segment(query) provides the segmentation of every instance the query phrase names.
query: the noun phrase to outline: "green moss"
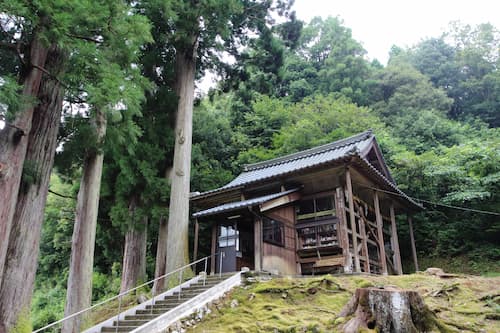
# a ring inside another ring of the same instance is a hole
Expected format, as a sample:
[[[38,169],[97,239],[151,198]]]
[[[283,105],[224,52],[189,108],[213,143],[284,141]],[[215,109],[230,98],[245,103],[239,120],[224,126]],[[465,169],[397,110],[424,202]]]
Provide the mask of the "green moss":
[[[358,331],[358,333],[376,333],[378,332],[374,329],[364,328],[360,328]]]
[[[402,288],[416,290],[422,295],[429,309],[429,318],[424,319],[435,332],[457,332],[461,330],[456,327],[469,328],[476,331],[482,330],[487,333],[500,332],[500,322],[492,320],[485,320],[485,313],[495,313],[493,297],[480,299],[486,295],[494,295],[500,293],[500,278],[462,277],[450,279],[443,279],[425,274],[414,274],[399,276],[325,276],[295,279],[276,279],[266,282],[260,282],[234,289],[218,307],[201,323],[187,331],[196,333],[241,332],[335,332],[350,318],[338,318],[339,313],[352,296],[356,288],[371,284],[375,286],[386,286],[391,285]],[[434,297],[433,293],[441,289],[447,289],[457,283],[458,288],[453,288],[445,294]],[[233,299],[238,300],[239,306],[231,309],[230,304]],[[313,287],[314,293],[310,292]]]
[[[23,309],[17,319],[16,324],[11,328],[10,333],[28,333],[32,332],[32,323],[31,323],[29,311]]]
[[[361,288],[366,288],[373,287],[374,285],[372,281],[369,281],[364,278],[356,277],[353,278],[353,279],[356,285],[356,287]]]

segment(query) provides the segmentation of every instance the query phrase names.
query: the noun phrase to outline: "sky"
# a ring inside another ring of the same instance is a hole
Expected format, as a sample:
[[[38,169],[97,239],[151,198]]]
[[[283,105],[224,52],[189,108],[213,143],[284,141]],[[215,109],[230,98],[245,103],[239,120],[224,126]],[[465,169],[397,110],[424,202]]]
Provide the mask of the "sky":
[[[316,16],[326,17],[331,16],[338,16],[344,21],[344,25],[352,30],[353,37],[362,44],[367,51],[370,59],[378,59],[383,65],[387,63],[389,50],[393,44],[402,47],[411,46],[428,37],[439,37],[447,28],[450,22],[458,20],[465,24],[476,25],[480,23],[490,23],[500,29],[500,1],[496,0],[415,0],[411,1],[401,0],[295,0],[294,8],[298,18],[307,22],[312,18]]]

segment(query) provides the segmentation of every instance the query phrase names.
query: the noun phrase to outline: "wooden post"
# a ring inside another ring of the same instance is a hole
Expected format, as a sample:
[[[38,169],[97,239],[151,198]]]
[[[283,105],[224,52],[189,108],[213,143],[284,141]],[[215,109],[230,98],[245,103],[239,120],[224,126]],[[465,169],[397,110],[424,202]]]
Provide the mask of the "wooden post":
[[[349,244],[347,227],[347,223],[344,199],[344,190],[340,187],[336,189],[336,205],[337,215],[339,220],[339,224],[337,232],[339,244],[342,248],[342,252],[344,257],[344,273],[352,272],[351,262],[351,255],[349,249]]]
[[[402,269],[400,253],[399,244],[396,225],[394,207],[393,202],[392,204],[391,202],[390,207],[391,228],[392,238],[393,242],[392,242],[394,254],[394,264],[396,271],[398,275],[402,275],[403,274]]]
[[[360,272],[360,265],[358,247],[358,237],[357,233],[355,216],[353,198],[353,193],[352,189],[351,176],[349,168],[346,168],[346,184],[348,192],[349,209],[352,240],[354,256],[354,262],[355,272]]]
[[[410,237],[411,243],[412,253],[415,269],[416,272],[419,271],[418,261],[417,256],[415,243],[413,229],[412,223],[412,219],[411,215],[407,214],[407,219],[409,226]]]
[[[368,253],[367,238],[365,226],[365,221],[363,212],[361,207],[358,207],[359,221],[360,232],[362,240],[362,253],[365,258],[364,269],[366,273],[370,273],[369,252]]]
[[[388,274],[386,258],[384,238],[383,235],[383,220],[380,211],[380,207],[378,195],[377,191],[374,191],[374,206],[376,217],[377,228],[378,244],[379,248],[380,262],[383,276]]]
[[[210,270],[211,274],[215,274],[215,270],[216,264],[217,259],[215,255],[216,254],[217,242],[217,223],[214,223],[212,227],[212,232],[211,247],[211,251]]]
[[[254,223],[254,263],[255,271],[261,271],[262,269],[262,264],[261,260],[262,256],[262,220],[260,219],[256,219]]]
[[[193,257],[193,261],[195,261],[197,260],[198,250],[198,246],[199,230],[199,226],[198,219],[195,219],[194,232],[194,238]]]

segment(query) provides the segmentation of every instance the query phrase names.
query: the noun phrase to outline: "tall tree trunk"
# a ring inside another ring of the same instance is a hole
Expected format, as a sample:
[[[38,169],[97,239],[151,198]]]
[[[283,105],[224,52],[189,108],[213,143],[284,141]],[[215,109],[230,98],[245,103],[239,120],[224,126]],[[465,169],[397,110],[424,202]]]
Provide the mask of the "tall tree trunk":
[[[162,215],[159,221],[159,225],[156,256],[154,277],[155,279],[166,274],[167,243],[168,227],[168,219]],[[166,286],[166,279],[160,279],[155,281],[153,287],[153,294],[157,294],[165,290]],[[166,169],[165,173],[165,177],[171,185],[172,177],[172,168],[171,166]]]
[[[83,171],[80,187],[77,199],[76,216],[72,239],[72,245],[65,311],[65,316],[69,316],[90,306],[92,293],[92,277],[97,217],[102,171],[104,157],[102,152],[99,147],[98,149],[87,154],[84,162]],[[103,142],[106,131],[106,120],[105,115],[100,109],[96,109],[95,124],[96,135],[99,143]],[[63,333],[73,333],[80,332],[81,323],[84,316],[77,316],[75,318],[65,321],[62,328]]]
[[[186,264],[189,260],[188,234],[189,218],[189,203],[190,181],[191,158],[192,138],[192,123],[194,92],[194,84],[196,64],[197,42],[196,37],[193,36],[191,49],[183,50],[177,50],[176,59],[176,78],[177,90],[179,97],[176,119],[175,134],[175,144],[169,214],[167,242],[167,258],[166,271],[169,272]]]
[[[140,281],[145,282],[144,280],[146,276],[146,259],[147,227],[148,219],[146,216],[142,221],[141,225],[132,225],[127,232],[125,238],[125,245],[124,249],[122,271],[120,292],[124,292],[137,286]],[[131,199],[129,207],[129,212],[133,220],[134,218],[136,207],[136,197]]]
[[[39,103],[35,109],[32,120],[32,126],[29,135],[25,163],[31,165],[34,181],[30,184],[24,178],[19,192],[9,240],[8,248],[0,291],[0,322],[4,324],[7,329],[15,324],[21,311],[29,311],[34,284],[38,256],[41,231],[51,172],[55,153],[64,92],[59,82],[45,74],[41,83],[38,95]],[[46,69],[55,74],[59,74],[63,70],[65,58],[64,54],[55,47],[51,47],[47,57]]]
[[[1,285],[7,251],[8,243],[20,185],[24,161],[28,144],[28,134],[30,133],[34,107],[31,103],[26,109],[22,110],[11,124],[0,131],[0,283]],[[24,78],[22,96],[31,100],[37,97],[43,72],[35,66],[44,68],[48,50],[42,43],[35,34],[33,41],[31,43],[29,57],[25,60],[28,64],[28,71]]]
[[[166,274],[167,243],[168,228],[167,219],[163,215],[160,219],[160,223],[158,233],[158,237],[156,257],[155,272],[155,279]],[[165,279],[160,279],[155,281],[153,287],[153,293],[154,295],[158,294],[166,288]]]

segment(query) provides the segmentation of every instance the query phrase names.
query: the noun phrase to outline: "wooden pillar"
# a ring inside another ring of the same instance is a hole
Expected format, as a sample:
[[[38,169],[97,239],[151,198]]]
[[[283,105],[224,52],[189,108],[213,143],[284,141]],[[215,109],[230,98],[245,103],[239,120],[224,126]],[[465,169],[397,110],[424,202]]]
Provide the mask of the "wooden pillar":
[[[358,210],[359,217],[358,221],[359,221],[360,232],[362,241],[362,254],[365,258],[364,267],[364,269],[366,273],[370,273],[369,252],[368,253],[367,238],[365,224],[364,214],[362,213],[362,209],[360,206]]]
[[[214,223],[212,227],[211,249],[211,251],[210,270],[211,274],[215,274],[215,270],[217,259],[216,255],[217,241],[217,223]]]
[[[263,251],[262,242],[262,220],[260,219],[256,219],[254,223],[254,266],[255,271],[261,271],[262,269],[262,249]]]
[[[356,219],[354,210],[353,193],[352,187],[351,176],[349,168],[346,168],[346,183],[348,194],[349,208],[350,220],[353,249],[354,258],[354,262],[355,272],[360,272],[360,266],[358,246],[358,238],[356,226]]]
[[[383,221],[380,210],[380,205],[377,191],[374,191],[374,206],[376,218],[377,227],[378,245],[379,248],[380,262],[383,276],[388,274],[386,258],[385,247],[383,232]]]
[[[344,263],[343,267],[344,269],[344,273],[348,273],[352,272],[352,261],[351,254],[349,250],[349,243],[347,227],[347,222],[344,199],[344,190],[340,187],[336,189],[336,206],[337,214],[339,221],[337,232],[339,243],[342,249],[342,253],[344,258]]]
[[[394,207],[393,202],[392,204],[391,202],[390,207],[391,230],[392,238],[393,242],[392,242],[394,254],[394,264],[396,271],[398,275],[402,275],[403,274],[402,269],[400,253],[399,244],[396,225]]]
[[[193,261],[195,261],[197,260],[198,250],[198,246],[199,230],[199,226],[198,219],[195,219],[194,232],[194,238],[193,257]]]
[[[410,237],[411,243],[412,253],[415,269],[416,272],[419,271],[418,261],[417,256],[415,243],[413,229],[412,223],[412,219],[411,215],[407,214],[407,219],[409,227]]]

